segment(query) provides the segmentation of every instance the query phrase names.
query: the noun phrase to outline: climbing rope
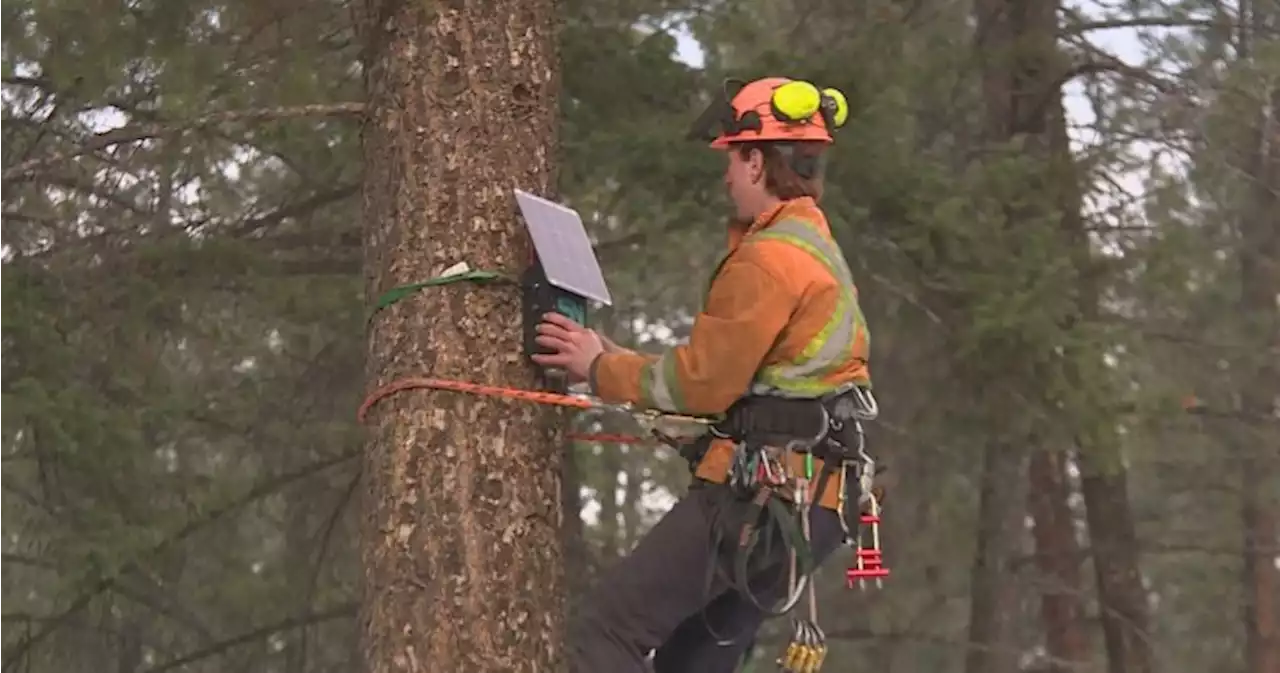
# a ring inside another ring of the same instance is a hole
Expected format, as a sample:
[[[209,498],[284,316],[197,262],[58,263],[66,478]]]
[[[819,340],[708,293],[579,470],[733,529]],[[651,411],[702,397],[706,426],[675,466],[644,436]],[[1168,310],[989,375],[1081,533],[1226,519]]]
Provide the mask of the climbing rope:
[[[576,441],[628,444],[660,443],[671,444],[672,437],[653,426],[666,422],[703,426],[713,423],[713,419],[643,410],[636,410],[616,405],[609,405],[589,397],[506,387],[450,379],[411,376],[395,380],[372,391],[357,410],[357,420],[363,424],[370,409],[381,400],[403,391],[423,389],[441,390],[529,403],[587,410],[605,410],[626,413],[634,417],[649,430],[649,435],[602,433],[570,433],[569,438]],[[380,311],[424,289],[463,282],[482,283],[510,283],[516,280],[499,272],[471,270],[466,263],[460,263],[445,270],[440,276],[424,281],[396,286],[382,293],[375,302],[370,320]]]
[[[826,428],[821,436],[812,440],[805,451],[805,474],[794,479],[790,508],[774,496],[786,488],[788,479],[781,459],[740,444],[727,480],[730,487],[753,493],[752,505],[760,511],[748,519],[739,532],[731,582],[767,616],[781,616],[791,611],[807,594],[807,615],[795,620],[791,640],[777,663],[782,673],[817,673],[827,654],[825,635],[817,622],[817,602],[814,584],[808,495],[809,486],[815,478],[813,446],[827,438]],[[430,389],[581,410],[610,410],[629,414],[648,430],[651,436],[602,433],[570,433],[572,440],[629,444],[662,443],[675,448],[691,438],[685,433],[671,434],[656,427],[663,422],[697,426],[700,434],[720,435],[711,426],[718,420],[610,405],[586,396],[528,390],[434,377],[411,376],[389,382],[371,391],[357,411],[357,419],[363,424],[370,410],[380,401],[403,391]],[[839,502],[837,508],[846,544],[855,549],[855,565],[845,573],[850,586],[874,579],[877,586],[890,572],[881,565],[879,542],[879,502],[871,487],[876,465],[866,451],[859,419],[868,420],[878,413],[873,397],[860,392],[858,413],[852,416],[856,432],[855,459],[841,461],[839,471]],[[761,517],[776,526],[789,547],[788,588],[779,608],[771,609],[756,598],[749,587],[749,559],[755,544],[775,531],[760,531]],[[495,272],[473,271],[462,263],[431,280],[394,287],[378,297],[369,320],[381,310],[421,290],[459,282],[510,282],[512,278]],[[848,526],[845,495],[848,469],[858,469],[859,492],[858,505],[870,504],[870,512],[859,517],[859,525],[870,527],[871,545],[862,545],[862,536]],[[709,566],[708,584],[713,580],[718,564]],[[718,535],[711,543],[719,548]]]
[[[370,409],[378,402],[399,392],[418,389],[434,389],[539,404],[587,410],[595,409],[614,411],[629,414],[650,430],[651,436],[602,433],[570,433],[569,438],[578,441],[631,444],[654,443],[668,443],[670,437],[656,426],[665,422],[702,426],[712,423],[713,419],[635,409],[605,404],[587,397],[503,387],[456,380],[425,377],[405,377],[373,390],[360,406],[357,412],[357,421],[364,423]]]

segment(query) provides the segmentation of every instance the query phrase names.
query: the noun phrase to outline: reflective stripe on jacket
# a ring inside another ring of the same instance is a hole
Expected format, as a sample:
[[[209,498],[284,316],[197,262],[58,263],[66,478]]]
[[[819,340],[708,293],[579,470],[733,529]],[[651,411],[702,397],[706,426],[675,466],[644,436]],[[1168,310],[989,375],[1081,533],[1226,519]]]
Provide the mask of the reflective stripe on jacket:
[[[696,317],[688,343],[667,350],[659,357],[623,351],[601,355],[593,366],[591,384],[596,394],[608,403],[626,403],[678,413],[707,415],[723,413],[734,401],[748,394],[812,398],[858,385],[869,386],[869,335],[850,270],[830,231],[825,217],[810,197],[787,201],[756,219],[748,228],[731,233],[729,248],[712,277],[703,311]],[[716,441],[697,467],[696,476],[716,483],[726,480],[733,449],[729,441]],[[827,489],[822,499],[823,506],[835,507],[835,489]],[[798,458],[792,469],[802,469]]]

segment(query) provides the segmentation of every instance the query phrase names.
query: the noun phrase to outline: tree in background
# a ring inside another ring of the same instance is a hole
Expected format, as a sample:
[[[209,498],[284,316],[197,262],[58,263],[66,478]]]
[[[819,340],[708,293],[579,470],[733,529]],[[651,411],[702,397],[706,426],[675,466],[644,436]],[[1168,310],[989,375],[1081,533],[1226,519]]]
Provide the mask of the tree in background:
[[[1275,316],[1260,309],[1276,290],[1266,200],[1274,197],[1274,115],[1266,116],[1276,70],[1274,1],[1061,3],[1054,16],[1066,107],[1062,141],[1047,109],[1049,151],[1018,138],[993,149],[985,140],[982,69],[1006,73],[1022,49],[976,51],[975,2],[567,0],[561,4],[558,192],[583,213],[617,302],[605,326],[614,339],[638,348],[682,334],[722,233],[715,153],[687,153],[679,133],[721,77],[791,71],[847,92],[855,112],[833,151],[824,202],[859,283],[874,342],[881,419],[870,430],[892,491],[885,533],[893,579],[875,595],[846,591],[836,571],[819,576],[821,613],[832,641],[827,670],[960,671],[970,650],[983,457],[1002,438],[1028,467],[997,487],[1011,517],[994,607],[1007,611],[989,651],[1022,671],[1107,669],[1106,629],[1126,623],[1099,590],[1097,560],[1113,549],[1137,561],[1136,599],[1150,614],[1144,638],[1161,672],[1258,673],[1274,620],[1274,516],[1280,428],[1264,402],[1274,396]],[[4,280],[3,350],[4,671],[345,673],[359,668],[359,451],[367,432],[353,418],[366,391],[368,295],[386,290],[362,277],[361,53],[348,3],[332,0],[85,3],[9,0],[3,4]],[[688,479],[682,461],[659,448],[575,442],[573,482],[563,483],[567,522],[581,503],[580,568],[627,549]],[[416,307],[453,295],[497,300],[508,288],[454,286],[401,300],[373,320],[426,319]],[[1018,385],[1025,401],[992,408],[966,367]],[[1126,495],[1084,506],[1082,478],[1114,477],[1123,468]],[[786,631],[773,622],[762,631],[753,670],[767,670]],[[1046,216],[996,238],[1000,203]],[[624,418],[596,413],[575,419],[581,427],[631,432]],[[1105,527],[1127,503],[1135,535],[1108,539]],[[374,414],[435,399],[449,405],[462,400],[412,391]],[[691,65],[676,40],[688,26],[706,53]],[[975,343],[1003,334],[1027,336],[1024,352]],[[1189,415],[1177,403],[1191,392],[1200,401]],[[1027,4],[1003,3],[1015,20]]]

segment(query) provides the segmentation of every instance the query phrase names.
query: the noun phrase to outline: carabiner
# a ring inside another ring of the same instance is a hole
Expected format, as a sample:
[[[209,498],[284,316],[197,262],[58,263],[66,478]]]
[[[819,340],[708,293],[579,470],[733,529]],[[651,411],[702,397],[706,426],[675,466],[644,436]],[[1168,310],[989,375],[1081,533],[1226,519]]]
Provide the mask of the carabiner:
[[[791,639],[783,654],[777,661],[781,673],[817,673],[824,662],[827,651],[824,632],[814,621],[797,619],[795,623]]]

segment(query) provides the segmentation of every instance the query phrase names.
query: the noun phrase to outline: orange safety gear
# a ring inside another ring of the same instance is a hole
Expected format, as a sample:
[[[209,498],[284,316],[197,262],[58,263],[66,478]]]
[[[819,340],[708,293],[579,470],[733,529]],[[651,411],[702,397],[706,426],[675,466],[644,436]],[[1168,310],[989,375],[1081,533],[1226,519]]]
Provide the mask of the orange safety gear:
[[[869,335],[850,270],[830,232],[826,219],[811,197],[789,200],[757,217],[749,227],[732,232],[729,247],[710,283],[704,310],[697,316],[688,342],[655,357],[628,351],[605,352],[591,366],[590,386],[607,403],[627,403],[670,412],[701,415],[721,414],[743,395],[816,398],[846,390],[856,385],[869,386]],[[728,476],[735,446],[731,440],[716,438],[697,465],[695,476],[722,484]],[[819,500],[823,507],[837,508],[837,488],[827,487]],[[796,453],[788,457],[790,473],[803,473],[803,458]]]
[[[808,141],[833,142],[832,131],[844,125],[848,115],[848,104],[843,94],[833,88],[821,89],[808,82],[781,77],[769,77],[746,83],[736,80],[726,80],[723,95],[712,101],[690,130],[690,137],[709,140],[712,148],[725,150],[731,143],[757,141]],[[728,89],[739,84],[741,89],[731,96]]]

